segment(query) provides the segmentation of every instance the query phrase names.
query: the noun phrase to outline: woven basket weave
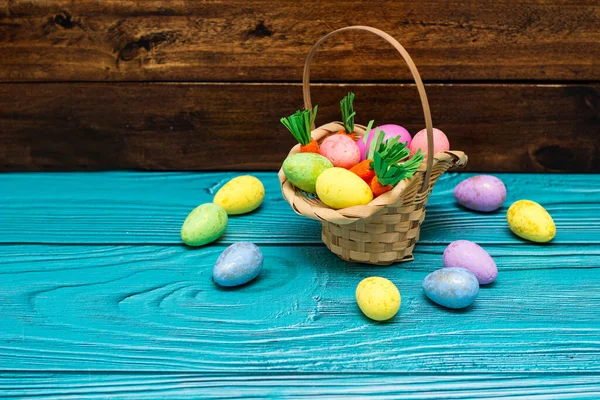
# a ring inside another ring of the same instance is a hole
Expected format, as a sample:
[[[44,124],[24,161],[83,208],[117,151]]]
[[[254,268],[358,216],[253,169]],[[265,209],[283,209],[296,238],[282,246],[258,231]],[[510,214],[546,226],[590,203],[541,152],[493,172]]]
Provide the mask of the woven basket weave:
[[[290,204],[296,213],[322,222],[322,240],[330,250],[344,260],[379,265],[387,265],[392,263],[413,260],[413,249],[419,237],[420,226],[425,217],[425,209],[430,191],[438,177],[449,169],[464,166],[468,157],[460,151],[444,151],[426,159],[412,178],[401,181],[392,191],[385,193],[366,205],[335,210],[325,205],[313,194],[307,193],[290,184],[281,168],[279,175],[283,196]],[[326,35],[314,45],[305,62],[303,81],[304,109],[312,108],[310,93],[310,65],[316,51],[325,39],[336,33],[349,30],[359,30],[371,32],[381,37],[393,45],[406,62],[415,80],[424,112],[428,138],[428,154],[433,154],[433,135],[430,111],[425,90],[416,67],[407,52],[394,38],[382,31],[367,26],[351,26],[334,31]],[[321,143],[326,137],[343,129],[341,122],[332,122],[311,131],[312,138]],[[365,133],[365,126],[355,124],[355,135],[358,141]],[[300,152],[300,144],[290,150],[290,155]]]

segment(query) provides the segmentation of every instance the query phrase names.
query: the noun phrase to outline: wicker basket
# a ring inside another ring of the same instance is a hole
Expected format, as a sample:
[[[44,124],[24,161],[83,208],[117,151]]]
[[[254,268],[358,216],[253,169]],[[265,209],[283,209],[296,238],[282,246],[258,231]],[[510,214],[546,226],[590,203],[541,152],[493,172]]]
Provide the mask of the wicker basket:
[[[438,177],[447,170],[465,165],[468,157],[460,151],[446,151],[437,154],[433,157],[427,157],[413,177],[402,181],[391,191],[376,198],[367,205],[335,210],[325,205],[313,194],[307,193],[293,186],[286,178],[282,169],[278,172],[284,198],[288,201],[296,213],[322,222],[322,240],[331,251],[346,261],[365,263],[377,265],[388,265],[392,263],[413,260],[413,249],[419,237],[420,226],[425,217],[425,209],[430,191]],[[333,31],[322,38],[314,45],[306,59],[303,78],[303,92],[305,109],[312,108],[310,93],[310,67],[314,54],[322,43],[333,34],[349,30],[359,30],[371,32],[383,38],[396,48],[407,64],[416,83],[424,112],[428,138],[428,154],[433,154],[433,136],[431,116],[425,89],[415,65],[405,49],[392,37],[384,32],[374,28],[363,26],[352,26]],[[339,122],[333,122],[312,130],[312,137],[320,143],[328,136],[342,130],[344,126]],[[358,141],[365,133],[365,126],[356,124],[354,133]],[[300,145],[296,145],[289,153],[291,155],[300,152]]]

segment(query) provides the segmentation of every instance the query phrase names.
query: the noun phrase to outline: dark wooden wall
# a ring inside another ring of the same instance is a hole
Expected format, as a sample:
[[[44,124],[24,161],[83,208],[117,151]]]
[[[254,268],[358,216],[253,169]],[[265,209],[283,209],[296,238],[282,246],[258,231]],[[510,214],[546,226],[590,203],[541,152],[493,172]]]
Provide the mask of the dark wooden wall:
[[[600,0],[504,0],[409,0],[401,1],[323,0],[295,1],[248,0],[189,1],[167,0],[130,1],[54,0],[38,1],[0,0],[0,170],[84,170],[134,168],[164,170],[277,169],[294,141],[278,119],[302,107],[300,82],[304,57],[314,42],[331,30],[353,24],[372,25],[393,34],[408,50],[426,81],[435,124],[449,135],[452,147],[469,153],[471,170],[500,171],[600,171]],[[338,119],[338,101],[347,90],[355,90],[360,123],[374,117],[379,123],[400,123],[414,132],[424,125],[417,94],[404,63],[383,40],[365,33],[348,33],[326,41],[313,69],[315,103],[320,104],[319,123]]]

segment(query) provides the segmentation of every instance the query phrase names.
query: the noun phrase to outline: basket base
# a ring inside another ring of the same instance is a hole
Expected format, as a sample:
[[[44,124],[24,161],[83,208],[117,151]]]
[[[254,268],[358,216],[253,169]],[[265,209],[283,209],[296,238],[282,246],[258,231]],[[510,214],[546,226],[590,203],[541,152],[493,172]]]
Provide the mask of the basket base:
[[[328,222],[322,222],[322,240],[328,249],[342,259],[349,262],[362,263],[374,265],[387,265],[414,260],[413,253],[414,248],[419,238],[420,225],[426,215],[422,207],[419,211],[404,215],[392,214],[384,214],[383,218],[393,215],[397,218],[404,219],[407,215],[418,216],[416,221],[403,221],[390,225],[379,225],[380,234],[364,232],[366,227],[372,228],[377,226],[372,219],[347,225],[339,225]],[[394,213],[395,209],[387,209],[385,211]]]
[[[343,260],[348,262],[384,266],[399,263],[413,261],[414,257],[412,253],[415,244],[405,250],[410,253],[401,258],[394,257],[393,259],[385,260],[380,259],[381,255],[375,257],[371,254],[361,253],[363,254],[357,254],[356,252],[350,251],[346,252],[339,246],[329,241],[328,242],[323,233],[322,239],[327,248],[333,253]]]

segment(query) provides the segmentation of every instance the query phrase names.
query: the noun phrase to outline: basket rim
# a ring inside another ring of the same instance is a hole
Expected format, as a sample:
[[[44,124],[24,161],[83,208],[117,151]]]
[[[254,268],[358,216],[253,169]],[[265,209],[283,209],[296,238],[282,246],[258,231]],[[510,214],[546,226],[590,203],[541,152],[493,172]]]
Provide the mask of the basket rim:
[[[425,158],[415,175],[409,179],[404,179],[389,192],[375,198],[369,204],[339,209],[334,209],[320,202],[309,201],[303,196],[296,194],[297,188],[288,181],[281,167],[278,173],[281,188],[283,196],[296,213],[312,219],[340,224],[349,224],[370,217],[378,212],[383,208],[398,203],[404,192],[417,175],[425,173],[427,167]],[[444,151],[434,155],[433,166],[439,162],[450,162],[453,168],[465,166],[468,159],[463,151]],[[332,122],[314,129],[311,133],[312,138],[318,141],[343,129],[342,122]],[[355,135],[358,141],[365,133],[366,126],[355,124]],[[288,156],[300,153],[300,144],[296,144],[289,152]],[[425,198],[428,194],[428,189],[424,194]]]

